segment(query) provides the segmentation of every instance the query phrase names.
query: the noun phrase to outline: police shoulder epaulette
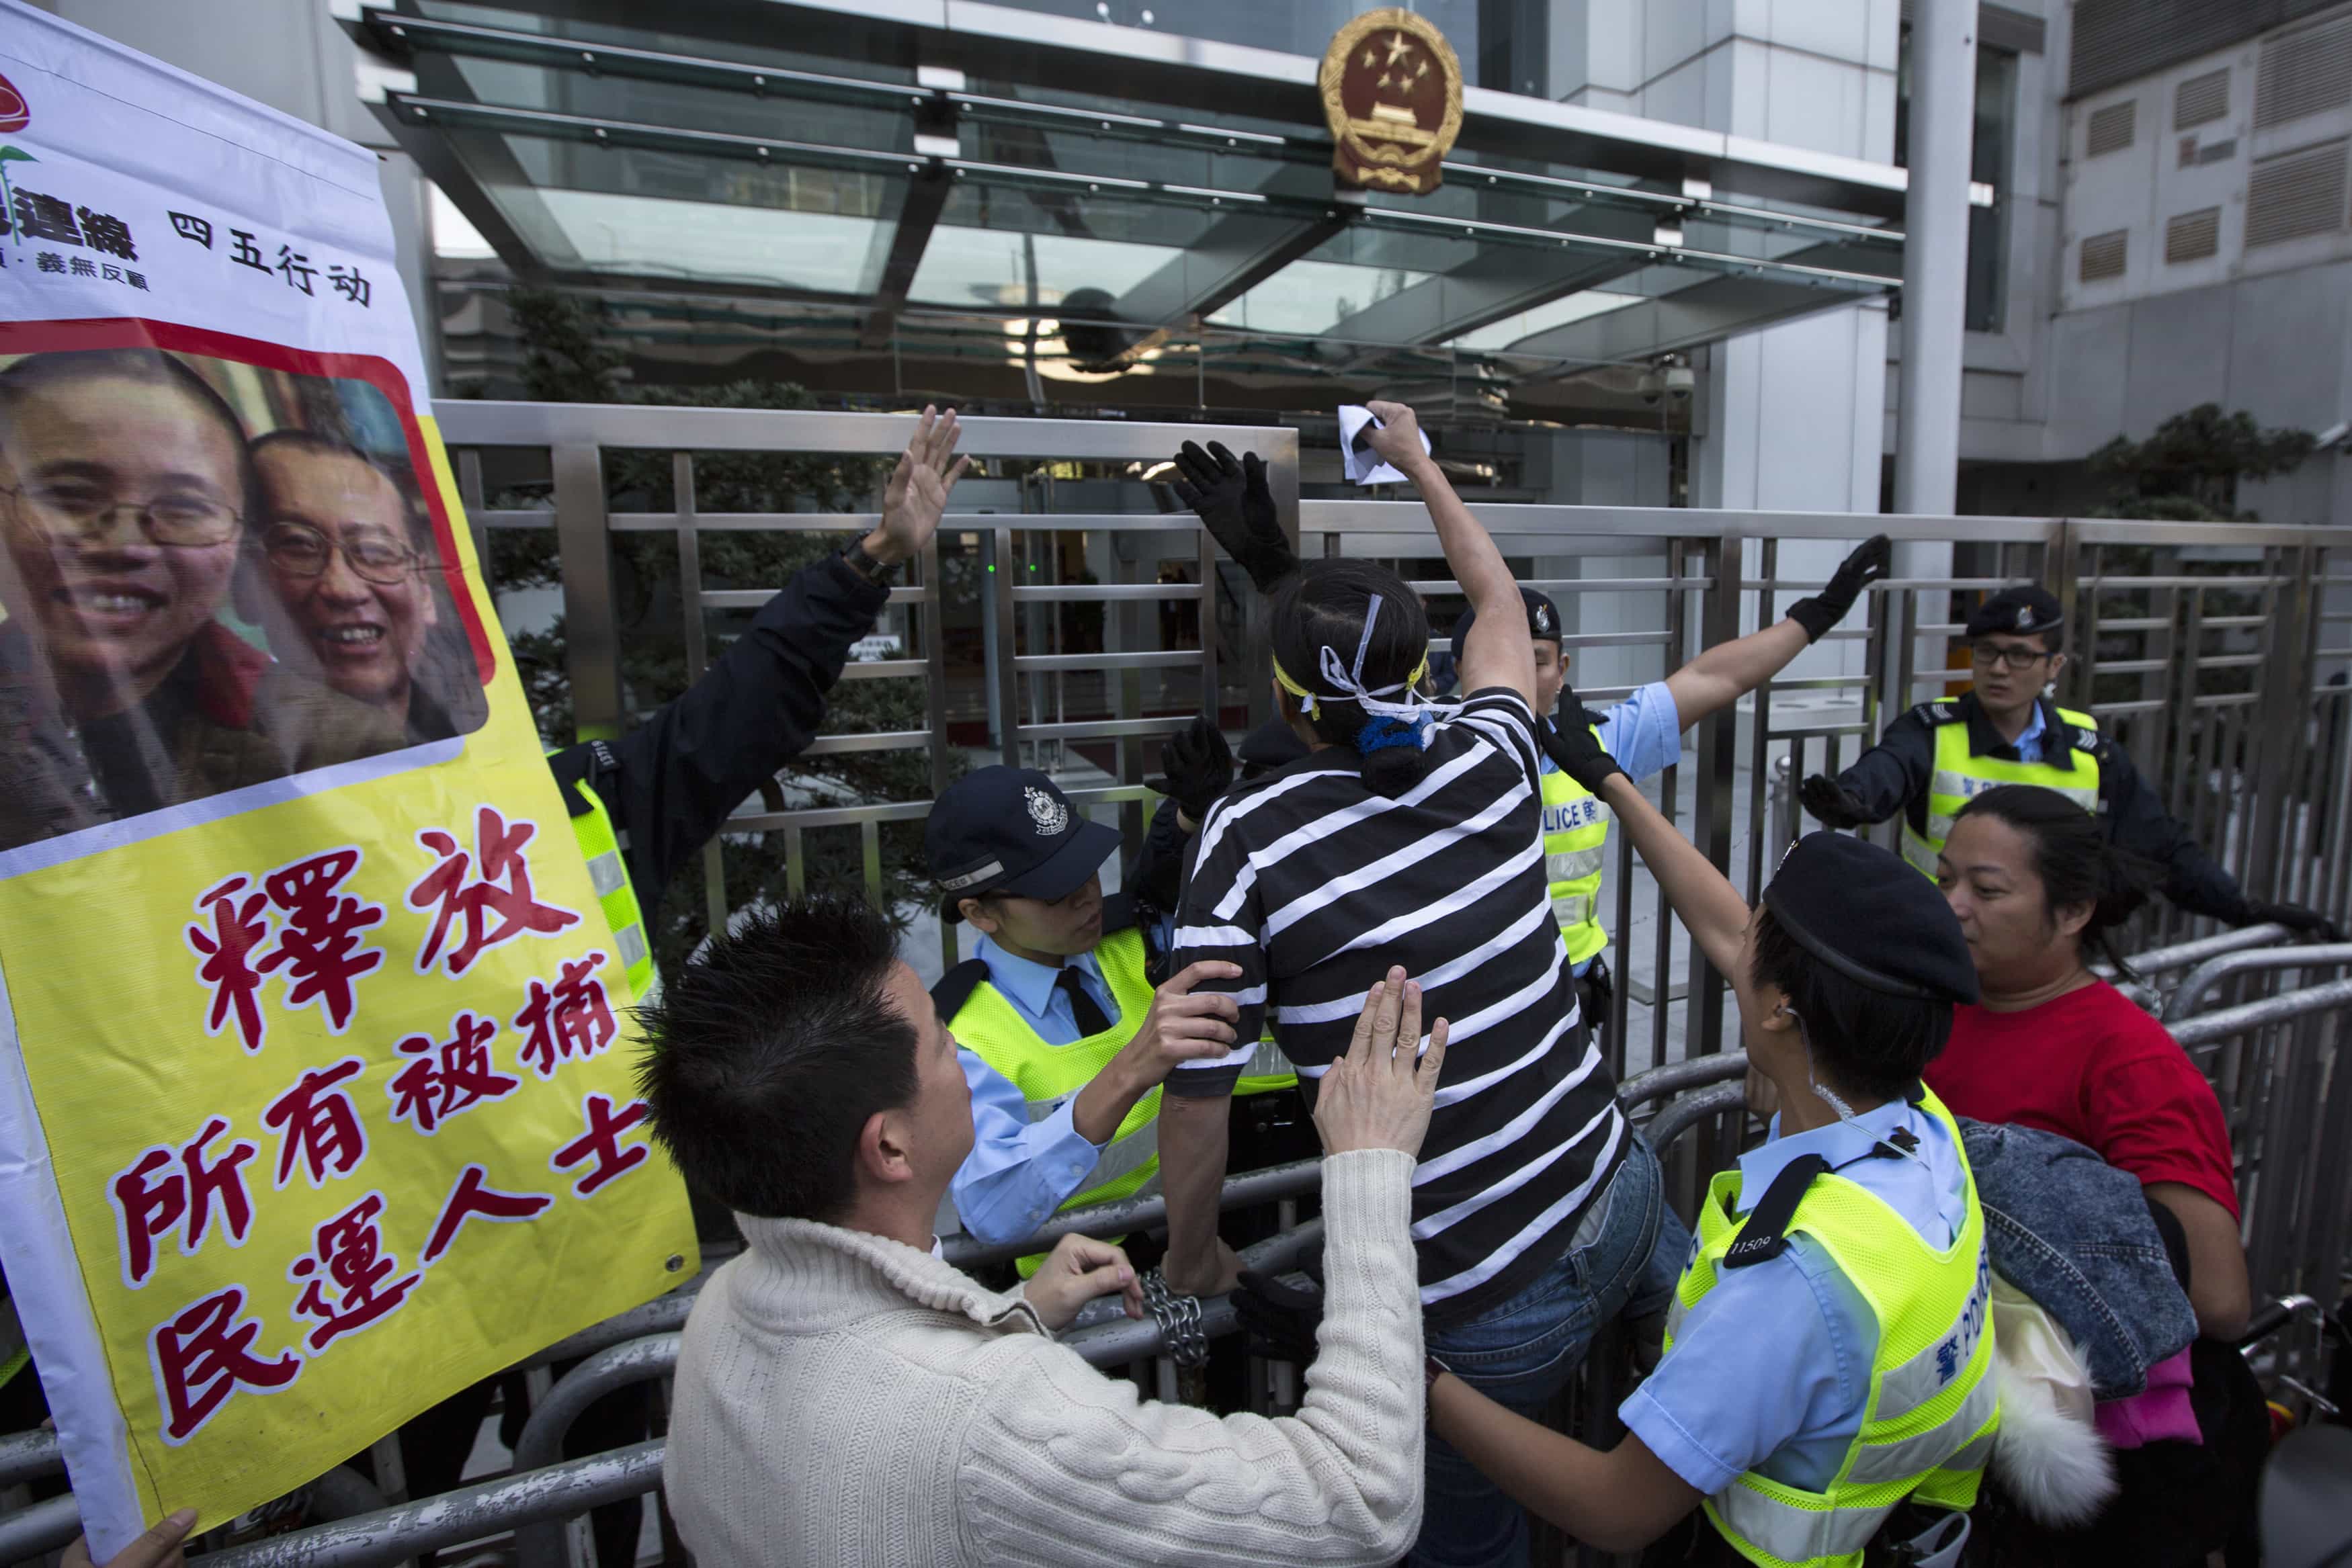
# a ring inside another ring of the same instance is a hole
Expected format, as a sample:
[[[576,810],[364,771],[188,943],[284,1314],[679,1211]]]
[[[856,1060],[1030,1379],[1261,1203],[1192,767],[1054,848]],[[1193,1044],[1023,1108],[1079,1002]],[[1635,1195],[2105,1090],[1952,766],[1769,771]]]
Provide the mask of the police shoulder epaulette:
[[[1138,925],[1141,918],[1137,900],[1132,894],[1121,894],[1105,898],[1101,934],[1106,936]]]
[[[978,987],[989,980],[989,969],[982,960],[975,958],[963,961],[950,968],[932,988],[930,994],[940,1020],[950,1024]]]
[[[1817,1155],[1805,1155],[1785,1165],[1753,1208],[1738,1238],[1725,1252],[1724,1268],[1735,1269],[1751,1266],[1780,1256],[1788,1245],[1788,1228],[1801,1200],[1814,1178],[1831,1169],[1827,1160]]]
[[[1930,726],[1939,726],[1961,721],[1958,703],[1947,699],[1939,699],[1920,703],[1910,710],[1911,716]]]

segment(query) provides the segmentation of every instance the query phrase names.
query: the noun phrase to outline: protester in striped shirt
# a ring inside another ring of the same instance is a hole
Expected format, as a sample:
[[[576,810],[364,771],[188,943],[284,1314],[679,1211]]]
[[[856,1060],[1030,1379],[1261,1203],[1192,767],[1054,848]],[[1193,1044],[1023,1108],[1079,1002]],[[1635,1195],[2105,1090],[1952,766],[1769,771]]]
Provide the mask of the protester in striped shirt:
[[[1450,1019],[1449,1055],[1414,1181],[1413,1222],[1429,1351],[1505,1406],[1534,1415],[1567,1382],[1598,1328],[1622,1312],[1663,1312],[1688,1241],[1664,1205],[1657,1163],[1615,1107],[1613,1081],[1579,1014],[1573,971],[1547,894],[1531,643],[1517,586],[1498,550],[1424,453],[1411,409],[1378,402],[1375,444],[1421,490],[1454,575],[1480,614],[1461,659],[1467,701],[1443,717],[1417,697],[1431,634],[1423,607],[1400,577],[1370,562],[1312,561],[1280,589],[1271,612],[1277,701],[1310,753],[1224,795],[1203,821],[1179,915],[1173,963],[1225,959],[1244,971],[1227,988],[1242,1005],[1236,1039],[1255,1042],[1263,1019],[1308,1086],[1344,1051],[1368,988],[1398,963],[1424,988],[1426,1017]],[[1206,1294],[1234,1285],[1232,1256],[1217,1239],[1217,1198],[1226,1163],[1226,1103],[1249,1049],[1172,1072],[1162,1095],[1160,1146],[1170,1231],[1165,1272],[1171,1290]],[[1430,1442],[1429,1500],[1414,1563],[1515,1563],[1527,1558],[1526,1515],[1448,1446]]]

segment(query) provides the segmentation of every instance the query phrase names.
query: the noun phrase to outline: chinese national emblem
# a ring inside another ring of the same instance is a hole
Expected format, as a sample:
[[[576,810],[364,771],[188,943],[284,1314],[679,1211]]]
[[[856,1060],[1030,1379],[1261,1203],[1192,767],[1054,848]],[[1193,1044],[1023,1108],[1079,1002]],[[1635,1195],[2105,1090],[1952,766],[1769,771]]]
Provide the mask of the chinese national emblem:
[[[1060,835],[1068,826],[1069,815],[1067,808],[1043,789],[1032,786],[1025,789],[1024,796],[1028,812],[1040,836],[1053,837]]]
[[[1441,185],[1441,163],[1461,131],[1464,78],[1457,56],[1439,30],[1425,17],[1394,7],[1369,11],[1352,19],[1336,34],[1321,63],[1318,89],[1335,143],[1334,170],[1341,187],[1425,195]]]

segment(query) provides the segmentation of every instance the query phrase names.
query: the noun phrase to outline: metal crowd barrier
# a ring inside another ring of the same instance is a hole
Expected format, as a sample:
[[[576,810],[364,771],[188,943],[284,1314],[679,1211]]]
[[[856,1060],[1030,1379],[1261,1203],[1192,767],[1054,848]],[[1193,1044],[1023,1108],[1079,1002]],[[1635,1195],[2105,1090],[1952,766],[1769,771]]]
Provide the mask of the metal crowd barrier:
[[[2338,969],[2352,964],[2352,944],[2312,944],[2229,952],[2206,958],[2191,968],[2167,1001],[2162,1016],[2168,1024],[2184,1021],[2195,1015],[2207,994],[2234,977],[2267,971]]]

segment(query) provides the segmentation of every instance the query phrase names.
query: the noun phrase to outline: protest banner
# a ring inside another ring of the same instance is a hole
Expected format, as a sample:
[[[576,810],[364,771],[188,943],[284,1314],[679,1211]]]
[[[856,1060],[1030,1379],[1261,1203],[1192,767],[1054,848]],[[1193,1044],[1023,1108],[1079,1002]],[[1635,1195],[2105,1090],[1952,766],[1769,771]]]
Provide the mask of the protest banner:
[[[215,1525],[290,1490],[446,1396],[570,1333],[676,1286],[695,1269],[694,1229],[676,1172],[650,1143],[635,1086],[625,964],[553,781],[471,548],[437,431],[372,153],[23,5],[0,7],[0,1261],[100,1558],[175,1507]]]

